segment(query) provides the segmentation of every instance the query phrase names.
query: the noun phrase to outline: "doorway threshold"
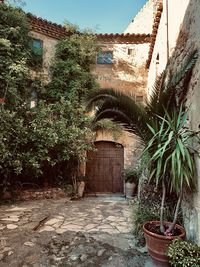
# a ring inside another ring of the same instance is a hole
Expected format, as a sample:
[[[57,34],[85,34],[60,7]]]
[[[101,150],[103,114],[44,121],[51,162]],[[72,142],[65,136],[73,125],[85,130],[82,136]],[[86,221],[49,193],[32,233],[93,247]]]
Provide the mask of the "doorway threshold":
[[[125,195],[124,195],[121,193],[94,193],[96,194],[92,193],[94,194],[85,194],[85,197],[90,198],[95,198],[109,200],[107,199],[112,200],[126,200]]]

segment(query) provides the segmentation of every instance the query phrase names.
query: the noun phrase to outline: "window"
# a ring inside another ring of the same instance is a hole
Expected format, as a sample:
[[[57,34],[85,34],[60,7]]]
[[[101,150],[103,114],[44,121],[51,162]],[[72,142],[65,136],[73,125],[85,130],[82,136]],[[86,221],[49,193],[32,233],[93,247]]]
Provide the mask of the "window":
[[[32,44],[32,48],[34,53],[38,55],[41,55],[42,53],[43,48],[43,44],[42,40],[37,39],[33,39]]]
[[[97,60],[97,64],[113,64],[113,52],[111,51],[104,51],[99,53],[98,52]]]
[[[29,66],[34,70],[38,70],[41,69],[43,62],[43,41],[38,39],[32,39],[30,45],[31,50],[31,54],[29,62]]]
[[[128,55],[132,56],[134,53],[134,49],[130,48],[128,48],[127,53]]]
[[[36,107],[37,100],[38,98],[37,99],[37,95],[36,91],[33,90],[31,93],[30,102],[30,108],[32,108]]]

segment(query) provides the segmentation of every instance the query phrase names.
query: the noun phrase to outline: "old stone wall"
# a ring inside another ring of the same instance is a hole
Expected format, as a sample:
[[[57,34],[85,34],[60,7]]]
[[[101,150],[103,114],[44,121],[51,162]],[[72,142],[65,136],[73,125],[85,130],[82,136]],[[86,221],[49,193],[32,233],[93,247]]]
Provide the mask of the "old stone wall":
[[[145,63],[148,55],[149,44],[103,44],[102,47],[103,51],[113,51],[113,64],[96,64],[93,69],[94,73],[97,77],[98,82],[102,88],[113,88],[135,96],[136,100],[145,101],[146,97],[147,77],[147,71],[145,67]]]
[[[40,76],[42,74],[44,81],[48,82],[49,80],[49,68],[52,62],[53,58],[55,54],[55,47],[58,41],[58,40],[48,36],[44,35],[43,34],[31,31],[30,34],[33,38],[41,40],[43,43],[43,64],[42,73],[39,73]],[[38,75],[38,73],[32,72],[33,76],[36,75]]]
[[[124,147],[124,167],[134,166],[138,165],[139,158],[141,154],[142,150],[142,145],[140,139],[136,136],[132,134],[125,131],[123,131],[121,135],[119,137],[115,138],[111,132],[103,130],[98,130],[96,134],[96,136],[95,140],[98,141],[109,141],[116,142],[120,144]]]
[[[169,44],[170,66],[171,70],[174,71],[180,70],[183,62],[190,53],[196,49],[200,52],[200,7],[199,0],[168,0],[169,8]],[[195,156],[196,167],[197,189],[195,194],[185,194],[185,199],[183,205],[184,219],[184,223],[187,233],[187,238],[188,238],[200,244],[200,160],[198,156]],[[190,127],[194,130],[199,130],[200,122],[199,113],[200,115],[200,67],[200,57],[199,57],[192,75],[187,99],[189,110],[189,121]],[[155,79],[156,59],[157,54],[164,55],[159,57],[160,71],[164,68],[167,62],[166,57],[166,45],[163,44],[166,42],[166,30],[164,24],[166,24],[166,8],[165,10],[166,0],[165,0],[163,6],[164,7],[160,27],[157,37],[152,60],[150,67],[148,85],[150,87]],[[195,145],[195,149],[199,147]],[[163,33],[159,33],[163,30]]]
[[[144,103],[146,102],[147,76],[147,69],[145,68],[145,64],[148,56],[149,44],[102,44],[101,46],[103,51],[113,51],[113,64],[95,64],[93,71],[96,76],[97,76],[97,80],[101,88],[112,88],[123,92],[127,94],[132,96],[137,102]],[[124,149],[124,167],[133,166],[137,165],[139,157],[141,153],[142,148],[138,138],[134,135],[124,132],[118,140],[113,140],[112,134],[111,134],[106,131],[97,131],[96,141],[114,141],[123,145]]]
[[[145,103],[146,99],[147,77],[147,69],[144,67],[148,56],[149,43],[133,44],[122,44],[110,42],[111,43],[99,43],[103,51],[112,51],[113,55],[113,64],[96,64],[92,70],[96,77],[101,88],[113,88],[124,92],[133,96],[137,102],[141,102]],[[96,141],[104,140],[117,142],[123,145],[125,153],[124,158],[125,167],[132,165],[137,164],[141,149],[137,137],[131,135],[125,132],[122,135],[118,140],[113,140],[113,137],[105,131],[97,132]],[[42,40],[44,52],[43,59],[43,76],[45,81],[49,82],[49,68],[55,54],[55,45],[57,44],[58,40],[36,32],[31,32],[31,34],[34,38]],[[37,73],[33,73],[33,75],[38,75]]]
[[[19,190],[14,192],[14,197],[10,192],[6,192],[1,196],[1,200],[10,200],[15,199],[18,201],[34,200],[49,199],[56,199],[63,198],[68,196],[68,192],[65,192],[63,189],[59,188],[50,188],[46,189],[42,189],[34,190],[35,189],[27,190]]]

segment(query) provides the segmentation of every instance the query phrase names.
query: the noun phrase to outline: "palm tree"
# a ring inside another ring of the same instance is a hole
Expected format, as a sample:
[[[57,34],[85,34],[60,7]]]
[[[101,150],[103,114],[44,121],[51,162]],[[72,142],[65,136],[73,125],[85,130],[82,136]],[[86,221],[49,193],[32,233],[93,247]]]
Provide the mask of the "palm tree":
[[[165,113],[165,109],[170,113],[178,109],[185,99],[187,92],[192,70],[196,62],[198,54],[196,50],[187,57],[187,58],[180,71],[176,73],[171,73],[169,69],[169,62],[166,68],[156,81],[152,93],[148,102],[145,106],[136,103],[132,97],[121,92],[110,89],[103,89],[92,92],[87,98],[87,107],[89,111],[95,108],[96,112],[95,113],[94,122],[104,119],[109,118],[115,122],[123,125],[124,129],[135,134],[140,137],[144,144],[152,137],[152,133],[149,128],[148,125],[154,126],[159,120],[159,116],[164,116]]]

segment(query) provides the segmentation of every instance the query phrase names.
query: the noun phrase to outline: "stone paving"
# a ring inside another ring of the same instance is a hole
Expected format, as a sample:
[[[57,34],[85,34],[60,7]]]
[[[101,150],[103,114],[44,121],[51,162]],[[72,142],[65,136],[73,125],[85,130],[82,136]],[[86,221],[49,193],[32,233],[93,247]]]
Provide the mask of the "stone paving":
[[[132,234],[132,230],[131,209],[129,204],[125,199],[88,198],[78,201],[70,201],[69,199],[32,201],[19,203],[12,205],[4,205],[0,206],[0,267],[26,267],[69,266],[80,267],[98,266],[111,267],[148,266],[148,257],[144,249],[137,248],[135,240]]]

